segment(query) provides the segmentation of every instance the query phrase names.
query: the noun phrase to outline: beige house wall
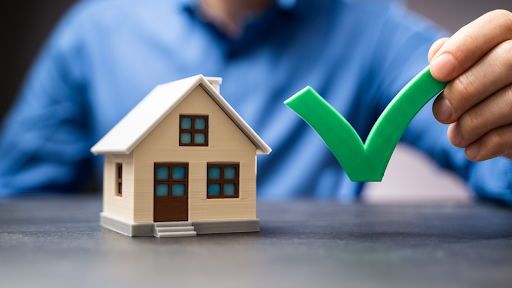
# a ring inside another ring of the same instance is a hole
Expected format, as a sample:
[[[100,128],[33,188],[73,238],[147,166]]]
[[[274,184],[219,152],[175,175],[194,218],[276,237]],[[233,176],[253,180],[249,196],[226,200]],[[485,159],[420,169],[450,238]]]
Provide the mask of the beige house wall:
[[[136,194],[134,198],[134,223],[153,222],[154,180],[154,162],[189,162],[189,220],[252,219],[256,219],[256,147],[199,85],[134,149],[133,153],[135,177],[134,182]],[[224,163],[240,163],[240,198],[232,199],[207,199],[207,162]],[[202,115],[209,115],[209,147],[193,147],[179,146],[179,114]]]
[[[104,167],[103,196],[103,211],[108,214],[128,221],[133,222],[134,218],[134,184],[133,153],[129,154],[105,154]],[[122,196],[116,196],[116,181],[115,177],[116,173],[116,163],[122,163]]]

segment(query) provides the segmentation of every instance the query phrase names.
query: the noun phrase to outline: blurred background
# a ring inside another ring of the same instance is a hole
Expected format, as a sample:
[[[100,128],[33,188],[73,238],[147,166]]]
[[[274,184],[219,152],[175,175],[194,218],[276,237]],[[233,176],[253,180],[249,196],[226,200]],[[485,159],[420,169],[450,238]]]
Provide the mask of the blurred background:
[[[0,76],[2,93],[0,99],[0,119],[3,119],[15,97],[26,73],[40,48],[56,23],[75,0],[19,0],[15,1],[3,1],[0,5],[1,32],[2,38],[0,62]],[[465,184],[453,174],[439,169],[424,155],[412,148],[404,145],[399,145],[392,158],[383,181],[379,183],[371,183],[367,185],[363,194],[363,200],[368,203],[467,203],[471,201],[471,196]],[[411,9],[429,18],[453,34],[461,27],[487,12],[499,8],[512,11],[512,0],[507,0],[409,0],[404,2]]]

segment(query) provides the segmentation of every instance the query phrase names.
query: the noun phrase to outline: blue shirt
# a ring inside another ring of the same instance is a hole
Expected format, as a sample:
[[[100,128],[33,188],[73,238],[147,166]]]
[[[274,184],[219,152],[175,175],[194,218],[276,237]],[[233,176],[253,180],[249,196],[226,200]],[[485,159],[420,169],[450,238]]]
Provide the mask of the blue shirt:
[[[4,123],[0,146],[0,194],[34,190],[71,190],[84,183],[92,164],[99,173],[102,168],[102,157],[94,158],[88,150],[147,94],[156,85],[199,74],[223,77],[221,94],[274,151],[270,155],[258,157],[258,193],[260,198],[282,199],[304,196],[350,201],[356,198],[364,184],[351,182],[319,136],[299,117],[283,104],[284,100],[309,84],[349,121],[364,140],[379,115],[400,89],[428,64],[427,53],[431,44],[445,33],[428,21],[407,11],[398,4],[379,2],[355,2],[339,0],[297,0],[279,1],[260,18],[246,25],[242,36],[236,40],[229,39],[212,25],[200,19],[194,1],[144,0],[98,0],[80,2],[72,8],[62,20],[44,47],[27,78],[17,102]],[[502,157],[480,163],[472,163],[465,158],[463,150],[452,146],[446,138],[446,127],[433,118],[430,104],[418,114],[404,133],[402,140],[424,151],[442,167],[452,170],[464,178],[480,197],[500,200],[512,204],[512,162]]]

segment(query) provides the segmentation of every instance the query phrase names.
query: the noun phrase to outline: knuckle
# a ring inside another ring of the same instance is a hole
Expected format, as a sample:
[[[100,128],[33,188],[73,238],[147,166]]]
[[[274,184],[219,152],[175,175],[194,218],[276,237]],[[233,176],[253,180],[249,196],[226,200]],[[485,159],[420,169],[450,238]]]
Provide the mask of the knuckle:
[[[505,131],[511,129],[495,129],[491,134],[488,140],[488,145],[486,145],[488,150],[492,151],[493,154],[498,154],[505,153],[506,147],[510,146],[512,139],[511,137],[512,135],[509,131]]]
[[[512,84],[511,84],[507,86],[504,91],[504,96],[499,99],[503,101],[501,101],[496,104],[499,105],[502,107],[507,107],[505,108],[509,111],[507,112],[512,112]]]
[[[451,37],[455,40],[455,42],[463,43],[473,50],[474,49],[478,47],[479,43],[471,31],[472,30],[466,29],[460,29],[456,34]],[[452,55],[457,63],[461,63],[461,57],[462,56],[457,53],[452,53]]]
[[[506,40],[498,45],[494,50],[496,57],[497,61],[507,67],[512,68],[512,40]]]
[[[504,25],[505,31],[507,31],[509,36],[512,37],[512,13],[509,11],[502,9],[499,9],[492,11],[495,12],[496,16],[499,20],[498,21]]]
[[[482,130],[482,126],[481,115],[476,111],[472,109],[468,112],[464,113],[461,117],[459,121],[461,129],[461,132],[463,136],[467,137],[471,135],[477,133]]]
[[[504,9],[497,9],[490,12],[490,13],[494,18],[506,21],[508,22],[508,24],[512,25],[512,12],[509,11]]]
[[[501,141],[500,138],[501,138],[498,133],[492,133],[487,139],[487,141],[485,141],[485,145],[483,145],[483,151],[482,151],[484,155],[488,155],[484,158],[490,158],[489,156],[494,155],[496,154]]]
[[[468,70],[453,81],[452,91],[450,91],[452,96],[449,102],[453,103],[454,109],[457,109],[458,106],[464,106],[464,103],[470,103],[473,96],[477,91],[477,89],[474,85],[472,79],[475,77],[469,75],[473,71]]]
[[[489,159],[507,154],[512,152],[512,125],[508,125],[503,127],[495,129],[485,135],[482,139],[482,144],[480,153],[478,158],[480,158],[483,160]]]
[[[489,16],[490,14],[491,18],[498,22],[498,24],[502,24],[507,26],[508,28],[512,29],[512,14],[510,11],[503,9],[497,9],[490,12],[489,11]]]
[[[511,18],[512,21],[512,13],[510,11],[503,9],[496,9],[490,12],[489,13],[496,17],[501,18]]]
[[[497,148],[497,149],[503,146],[506,142],[506,138],[504,134],[505,133],[501,133],[497,132],[496,134],[495,132],[493,139],[494,139],[493,143],[492,141],[493,147]]]

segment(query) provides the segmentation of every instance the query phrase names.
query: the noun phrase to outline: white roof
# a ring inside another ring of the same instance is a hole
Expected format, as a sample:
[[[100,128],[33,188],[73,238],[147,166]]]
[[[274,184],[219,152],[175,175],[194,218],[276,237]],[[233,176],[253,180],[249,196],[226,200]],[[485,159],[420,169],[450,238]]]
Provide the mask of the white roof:
[[[253,130],[213,87],[203,75],[195,76],[157,86],[143,99],[118,123],[98,142],[91,148],[91,152],[96,155],[101,154],[129,154],[184,98],[188,96],[191,91],[200,84],[206,92],[249,139],[253,142],[257,149],[257,154],[269,154],[271,149]],[[221,82],[220,78],[213,78],[217,80],[215,84]]]

